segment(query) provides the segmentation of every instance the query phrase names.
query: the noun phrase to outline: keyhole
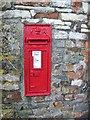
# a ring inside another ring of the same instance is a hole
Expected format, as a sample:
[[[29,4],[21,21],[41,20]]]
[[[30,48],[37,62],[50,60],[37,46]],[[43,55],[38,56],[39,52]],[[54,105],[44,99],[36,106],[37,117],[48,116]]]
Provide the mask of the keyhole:
[[[33,75],[34,77],[34,72]]]

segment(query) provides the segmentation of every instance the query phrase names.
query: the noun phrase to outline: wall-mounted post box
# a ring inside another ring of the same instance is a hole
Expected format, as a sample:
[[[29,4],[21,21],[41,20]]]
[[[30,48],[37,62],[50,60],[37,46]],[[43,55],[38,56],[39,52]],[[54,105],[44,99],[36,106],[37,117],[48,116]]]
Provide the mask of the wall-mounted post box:
[[[49,95],[50,93],[50,87],[51,71],[51,25],[45,24],[47,25],[39,24],[29,24],[31,25],[25,24],[24,27],[24,75],[25,91],[25,96],[29,96],[44,95]]]

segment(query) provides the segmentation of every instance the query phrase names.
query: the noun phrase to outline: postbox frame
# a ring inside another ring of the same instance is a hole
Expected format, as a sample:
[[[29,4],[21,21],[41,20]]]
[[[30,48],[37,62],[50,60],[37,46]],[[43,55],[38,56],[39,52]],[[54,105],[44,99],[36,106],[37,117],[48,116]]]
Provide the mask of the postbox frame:
[[[52,49],[51,51],[52,45],[52,26],[49,24],[24,24],[24,86],[25,96],[32,96],[45,95],[49,95],[50,93],[50,89],[51,73],[51,53]],[[47,67],[47,91],[43,92],[45,91],[39,92],[31,92],[29,88],[30,86],[29,87],[30,81],[30,76],[29,76],[30,74],[29,69],[30,71],[29,65],[28,52],[29,50],[29,52],[32,51],[32,48],[33,48],[33,50],[36,50],[37,50],[37,47],[35,48],[35,46],[36,46],[40,46],[41,45],[43,47],[42,50],[44,49],[48,51],[47,55],[48,53],[47,62],[48,60]],[[36,34],[34,30],[34,32],[34,33],[29,32],[31,33],[28,33],[30,29],[33,32],[32,29],[33,28],[37,28],[35,30],[36,30]],[[40,32],[41,30],[41,34]],[[34,47],[31,47],[33,46],[34,46]],[[45,47],[46,45],[46,49]]]

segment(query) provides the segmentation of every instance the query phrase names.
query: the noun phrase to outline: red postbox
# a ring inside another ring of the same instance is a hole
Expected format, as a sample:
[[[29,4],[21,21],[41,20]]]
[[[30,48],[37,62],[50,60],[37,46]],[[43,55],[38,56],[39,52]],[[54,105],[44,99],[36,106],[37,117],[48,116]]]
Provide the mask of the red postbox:
[[[50,87],[51,71],[51,25],[47,24],[25,24],[24,27],[24,75],[25,91],[25,96],[29,96],[44,95],[49,95],[50,93]]]

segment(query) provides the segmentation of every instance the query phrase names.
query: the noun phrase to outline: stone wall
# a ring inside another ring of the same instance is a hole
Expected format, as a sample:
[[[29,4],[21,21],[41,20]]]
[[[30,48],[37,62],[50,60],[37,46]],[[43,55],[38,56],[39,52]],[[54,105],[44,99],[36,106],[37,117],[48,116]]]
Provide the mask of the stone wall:
[[[89,67],[90,43],[89,41],[90,31],[87,26],[90,26],[90,19],[88,11],[88,6],[90,6],[89,0],[46,0],[48,1],[42,0],[38,2],[38,0],[34,2],[30,0],[18,0],[15,2],[0,2],[0,25],[1,29],[0,31],[1,35],[0,44],[0,51],[1,49],[0,56],[0,91],[1,91],[0,95],[2,99],[0,103],[0,107],[3,109],[0,109],[0,114],[1,118],[14,118],[12,119],[22,118],[68,118],[66,119],[72,118],[72,120],[75,118],[88,118],[88,113],[89,107],[88,103],[89,99],[89,73],[88,75]],[[52,62],[51,85],[51,94],[48,96],[44,96],[24,97],[24,84],[23,71],[24,67],[23,64],[23,26],[25,23],[34,24],[52,24]]]

